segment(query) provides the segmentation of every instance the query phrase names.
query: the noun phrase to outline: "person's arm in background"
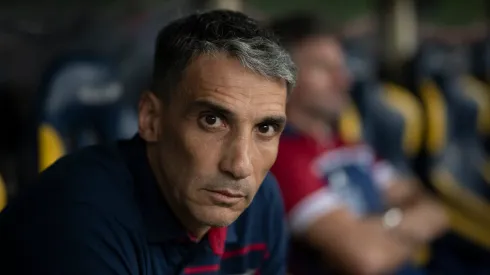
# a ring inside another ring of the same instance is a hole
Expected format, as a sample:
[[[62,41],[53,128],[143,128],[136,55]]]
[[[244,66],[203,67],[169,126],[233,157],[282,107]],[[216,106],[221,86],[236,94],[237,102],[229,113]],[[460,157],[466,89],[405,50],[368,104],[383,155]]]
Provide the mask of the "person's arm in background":
[[[289,222],[293,237],[302,240],[321,253],[325,261],[346,274],[364,275],[389,274],[395,271],[409,260],[415,248],[408,243],[398,238],[384,227],[381,219],[375,221],[371,219],[365,220],[358,217],[347,208],[336,194],[331,192],[325,184],[313,173],[309,160],[297,155],[293,157],[279,156],[272,171],[276,177],[281,187]]]
[[[397,208],[401,210],[401,216],[402,220],[396,228],[395,233],[401,238],[408,242],[412,242],[414,246],[427,243],[439,236],[447,230],[449,225],[447,216],[442,206],[421,186],[417,180],[401,176],[396,171],[387,161],[380,161],[376,163],[373,171],[375,178],[383,191],[385,201],[388,207]]]
[[[287,261],[289,241],[285,212],[280,190],[274,177],[269,172],[269,174],[264,181],[263,185],[267,185],[267,197],[269,205],[268,209],[269,213],[266,217],[269,230],[268,252],[268,256],[264,261],[259,274],[268,275],[283,275],[287,274]]]

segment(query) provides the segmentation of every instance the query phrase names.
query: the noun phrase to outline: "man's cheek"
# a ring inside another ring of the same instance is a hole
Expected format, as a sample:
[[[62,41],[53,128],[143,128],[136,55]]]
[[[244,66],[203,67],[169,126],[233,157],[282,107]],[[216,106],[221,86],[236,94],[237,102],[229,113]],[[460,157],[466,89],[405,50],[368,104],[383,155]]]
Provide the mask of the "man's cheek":
[[[279,141],[279,135],[275,140],[269,141],[267,145],[262,147],[259,155],[258,162],[256,167],[261,171],[268,171],[272,166],[277,158]]]

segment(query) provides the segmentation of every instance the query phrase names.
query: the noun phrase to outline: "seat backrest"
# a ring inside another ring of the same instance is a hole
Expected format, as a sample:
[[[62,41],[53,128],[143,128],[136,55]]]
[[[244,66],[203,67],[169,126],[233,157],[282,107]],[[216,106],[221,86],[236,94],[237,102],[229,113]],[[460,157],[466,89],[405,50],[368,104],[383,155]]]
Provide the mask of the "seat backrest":
[[[368,82],[357,82],[354,86],[352,93],[356,108],[357,114],[350,111],[352,117],[359,116],[362,120],[362,129],[363,137],[375,150],[380,156],[390,161],[402,172],[408,174],[413,174],[411,161],[417,154],[421,147],[423,128],[421,108],[419,102],[415,99],[413,95],[401,87],[393,84],[382,84],[375,81]]]
[[[476,120],[476,127],[478,135],[485,139],[490,137],[490,85],[489,85],[478,78],[471,75],[464,75],[461,79],[461,83],[464,94],[464,96],[470,99],[475,104],[476,108],[477,115]]]
[[[346,43],[348,65],[354,78],[354,82],[351,93],[356,108],[350,108],[341,121],[341,130],[349,129],[349,136],[355,136],[356,131],[354,125],[356,116],[362,120],[361,126],[363,139],[373,146],[379,155],[391,161],[399,169],[405,173],[412,174],[410,158],[414,156],[420,147],[417,143],[420,143],[421,135],[420,110],[415,100],[402,88],[393,84],[385,85],[379,82],[375,56],[365,45],[354,40]]]
[[[483,104],[490,104],[490,38],[488,37],[474,43],[471,48],[471,60],[472,64],[470,73],[473,85],[469,84],[476,89],[467,89],[470,90],[478,90],[477,100],[479,105],[479,109],[483,110],[479,116],[479,130],[481,134],[487,154],[490,154],[490,131],[487,127],[487,123],[486,121],[489,116],[487,114],[488,106],[483,106]],[[490,166],[488,172],[490,175]]]
[[[402,119],[401,126],[403,127],[397,129],[402,133],[399,136],[399,140],[395,141],[399,146],[402,151],[400,157],[404,156],[409,159],[415,158],[421,149],[424,128],[423,117],[423,113],[421,104],[415,96],[409,91],[403,87],[392,83],[383,83],[383,90],[382,99],[387,107],[395,111]]]
[[[434,159],[439,159],[446,151],[446,149],[455,144],[464,145],[466,149],[480,146],[478,139],[478,128],[485,129],[487,123],[485,119],[479,117],[480,114],[479,105],[475,99],[481,95],[481,91],[473,87],[469,88],[474,82],[465,76],[465,72],[467,71],[464,59],[465,55],[461,53],[459,49],[452,49],[447,46],[436,50],[433,44],[431,48],[423,50],[419,57],[419,92],[421,97],[424,102],[429,120],[428,133],[429,151]],[[484,110],[485,106],[480,109]]]
[[[52,164],[58,159],[62,156],[66,154],[66,149],[63,141],[60,135],[52,125],[44,123],[39,127],[38,132],[39,166],[39,170],[42,171],[48,167]]]
[[[7,192],[6,185],[1,174],[0,175],[0,211],[4,210],[3,209],[7,204]]]
[[[46,78],[40,94],[40,98],[38,107],[40,120],[38,125],[39,169],[44,169],[63,154],[85,146],[129,137],[136,132],[136,117],[135,110],[126,104],[124,97],[124,90],[116,69],[109,62],[94,55],[77,55],[59,60],[47,73]]]
[[[445,101],[441,91],[437,84],[433,80],[426,78],[419,88],[419,94],[425,110],[426,116],[426,130],[427,128],[425,143],[425,148],[427,149],[429,157],[432,158],[440,154],[445,149],[447,142],[447,124],[448,122],[446,112],[447,114],[447,109]]]
[[[471,61],[470,59],[471,65],[471,74],[481,80],[485,82],[490,83],[490,38],[487,38],[476,42],[471,45],[470,55]]]
[[[362,128],[362,119],[357,108],[355,104],[351,104],[341,115],[338,126],[341,139],[347,143],[352,144],[358,143],[362,141],[363,137]]]
[[[418,79],[420,85],[418,90],[426,115],[427,133],[425,146],[429,156],[429,177],[432,185],[447,207],[451,220],[453,230],[462,236],[489,248],[490,234],[482,234],[482,229],[490,226],[490,220],[484,213],[490,210],[490,186],[484,178],[480,170],[485,161],[482,145],[478,137],[478,129],[483,122],[479,122],[479,115],[478,104],[470,94],[475,92],[464,89],[469,80],[465,78],[465,72],[464,65],[458,66],[459,59],[453,56],[454,52],[443,47],[438,50],[433,44],[430,49],[422,50],[419,56]]]

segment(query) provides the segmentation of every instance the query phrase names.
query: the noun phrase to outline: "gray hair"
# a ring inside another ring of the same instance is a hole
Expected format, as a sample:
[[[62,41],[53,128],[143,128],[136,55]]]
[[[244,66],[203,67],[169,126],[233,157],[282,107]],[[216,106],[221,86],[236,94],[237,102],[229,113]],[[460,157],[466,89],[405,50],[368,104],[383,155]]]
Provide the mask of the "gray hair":
[[[256,21],[239,12],[217,10],[209,12],[193,14],[175,21],[164,28],[158,36],[156,50],[152,83],[152,90],[158,94],[162,93],[164,99],[169,99],[170,92],[177,87],[186,68],[193,59],[201,55],[210,54],[225,53],[239,60],[244,67],[265,77],[284,80],[287,85],[287,91],[289,95],[295,84],[296,68],[287,51],[281,47],[272,33],[259,25]]]

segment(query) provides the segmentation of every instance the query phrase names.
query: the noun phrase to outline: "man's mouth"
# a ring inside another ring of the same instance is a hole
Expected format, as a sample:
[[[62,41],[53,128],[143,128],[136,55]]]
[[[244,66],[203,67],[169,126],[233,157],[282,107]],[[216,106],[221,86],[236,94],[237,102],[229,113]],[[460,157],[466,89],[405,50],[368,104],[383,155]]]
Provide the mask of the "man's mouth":
[[[234,204],[245,198],[245,194],[227,189],[221,189],[217,190],[205,190],[208,191],[213,201],[220,204]]]

